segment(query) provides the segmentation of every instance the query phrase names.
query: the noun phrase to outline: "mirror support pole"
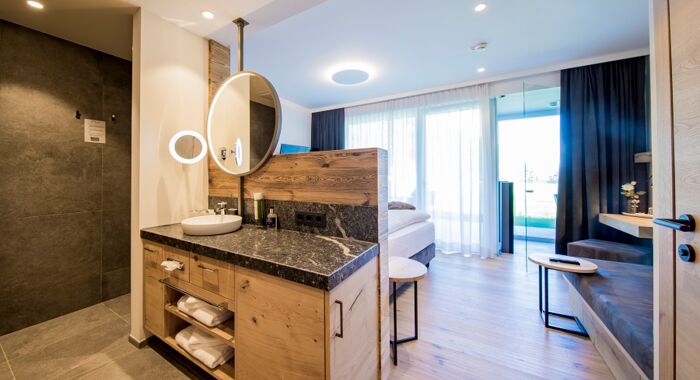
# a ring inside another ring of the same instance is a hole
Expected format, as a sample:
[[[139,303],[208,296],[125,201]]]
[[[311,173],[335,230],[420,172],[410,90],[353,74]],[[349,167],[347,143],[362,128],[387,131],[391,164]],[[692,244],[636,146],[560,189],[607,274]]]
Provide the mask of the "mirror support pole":
[[[243,71],[244,67],[243,63],[244,53],[244,27],[249,24],[248,22],[243,19],[239,17],[232,21],[237,25],[238,31],[238,41],[237,39],[238,45],[238,72]]]
[[[238,214],[239,216],[244,217],[244,190],[243,186],[244,178],[243,176],[238,176],[237,178],[238,194],[237,200]]]

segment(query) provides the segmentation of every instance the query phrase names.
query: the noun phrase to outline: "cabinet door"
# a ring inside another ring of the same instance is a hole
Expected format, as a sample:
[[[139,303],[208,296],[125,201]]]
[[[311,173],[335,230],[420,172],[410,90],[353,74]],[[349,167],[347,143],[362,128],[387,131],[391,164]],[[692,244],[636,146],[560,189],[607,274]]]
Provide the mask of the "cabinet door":
[[[327,299],[329,330],[328,336],[330,349],[329,372],[331,379],[352,379],[362,380],[377,379],[379,375],[379,311],[378,274],[377,259],[375,258],[331,291],[328,295]]]
[[[163,285],[159,282],[157,278],[147,275],[144,279],[144,326],[152,333],[161,338],[165,337],[165,313],[164,308],[165,302]]]
[[[190,283],[201,288],[218,294],[233,301],[235,292],[234,273],[234,268],[231,264],[200,255],[192,254],[190,261]]]
[[[323,379],[325,375],[325,348],[324,305],[325,299],[323,291],[257,272],[236,267],[236,319],[235,323],[236,345],[236,363],[235,368],[237,380],[254,379]]]

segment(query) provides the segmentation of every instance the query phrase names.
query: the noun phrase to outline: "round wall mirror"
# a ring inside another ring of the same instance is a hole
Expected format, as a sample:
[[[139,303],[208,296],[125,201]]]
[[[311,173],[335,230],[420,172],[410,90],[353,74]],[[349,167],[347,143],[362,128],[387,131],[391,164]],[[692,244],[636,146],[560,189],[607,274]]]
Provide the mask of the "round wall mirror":
[[[258,73],[243,71],[234,75],[225,82],[217,92],[210,107],[207,124],[208,141],[210,153],[219,167],[226,172],[238,176],[251,174],[263,165],[274,152],[280,135],[281,117],[281,109],[278,95],[270,82]]]
[[[178,161],[185,164],[193,164],[199,162],[206,156],[207,150],[207,145],[203,136],[198,132],[190,130],[178,131],[171,139],[169,143],[169,150],[172,157]]]

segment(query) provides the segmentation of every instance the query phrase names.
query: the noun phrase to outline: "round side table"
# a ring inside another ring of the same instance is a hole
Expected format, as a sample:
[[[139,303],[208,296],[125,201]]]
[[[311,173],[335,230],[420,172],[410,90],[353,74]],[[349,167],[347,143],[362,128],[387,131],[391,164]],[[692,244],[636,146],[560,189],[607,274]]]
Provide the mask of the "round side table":
[[[426,266],[416,260],[400,257],[389,257],[389,280],[393,287],[393,326],[394,336],[391,341],[393,357],[393,364],[397,365],[398,361],[397,354],[398,353],[397,346],[399,344],[418,339],[418,281],[426,276],[427,270]],[[414,335],[406,338],[398,339],[397,330],[397,283],[410,283],[411,281],[414,285]]]
[[[576,316],[553,312],[549,311],[549,284],[548,277],[550,269],[562,272],[567,272],[587,274],[591,274],[596,272],[598,267],[595,263],[579,258],[565,255],[541,254],[532,254],[528,256],[528,260],[538,265],[539,273],[539,311],[546,327],[582,336],[588,337],[589,335],[580,321]],[[563,327],[550,324],[550,316],[554,316],[574,320],[580,330],[574,330]],[[550,260],[574,260],[579,263],[578,265],[553,261]]]

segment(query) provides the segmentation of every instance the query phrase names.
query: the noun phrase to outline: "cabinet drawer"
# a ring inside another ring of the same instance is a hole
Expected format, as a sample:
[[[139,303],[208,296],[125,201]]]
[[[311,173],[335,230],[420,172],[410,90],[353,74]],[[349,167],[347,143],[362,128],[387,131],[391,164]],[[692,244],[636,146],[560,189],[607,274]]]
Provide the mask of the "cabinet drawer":
[[[190,283],[205,290],[213,292],[234,301],[234,289],[235,285],[234,278],[234,269],[232,264],[224,262],[204,256],[192,254],[190,261]]]
[[[165,247],[163,251],[163,260],[170,260],[177,261],[183,263],[182,269],[169,272],[164,270],[165,277],[171,277],[180,280],[190,282],[190,256],[189,252],[184,251],[180,250],[170,247]]]
[[[163,271],[160,265],[163,260],[163,252],[161,247],[153,244],[144,243],[143,254],[144,252],[144,259],[143,263],[144,267],[144,274],[147,276],[152,276],[158,278],[162,278],[162,273]]]

